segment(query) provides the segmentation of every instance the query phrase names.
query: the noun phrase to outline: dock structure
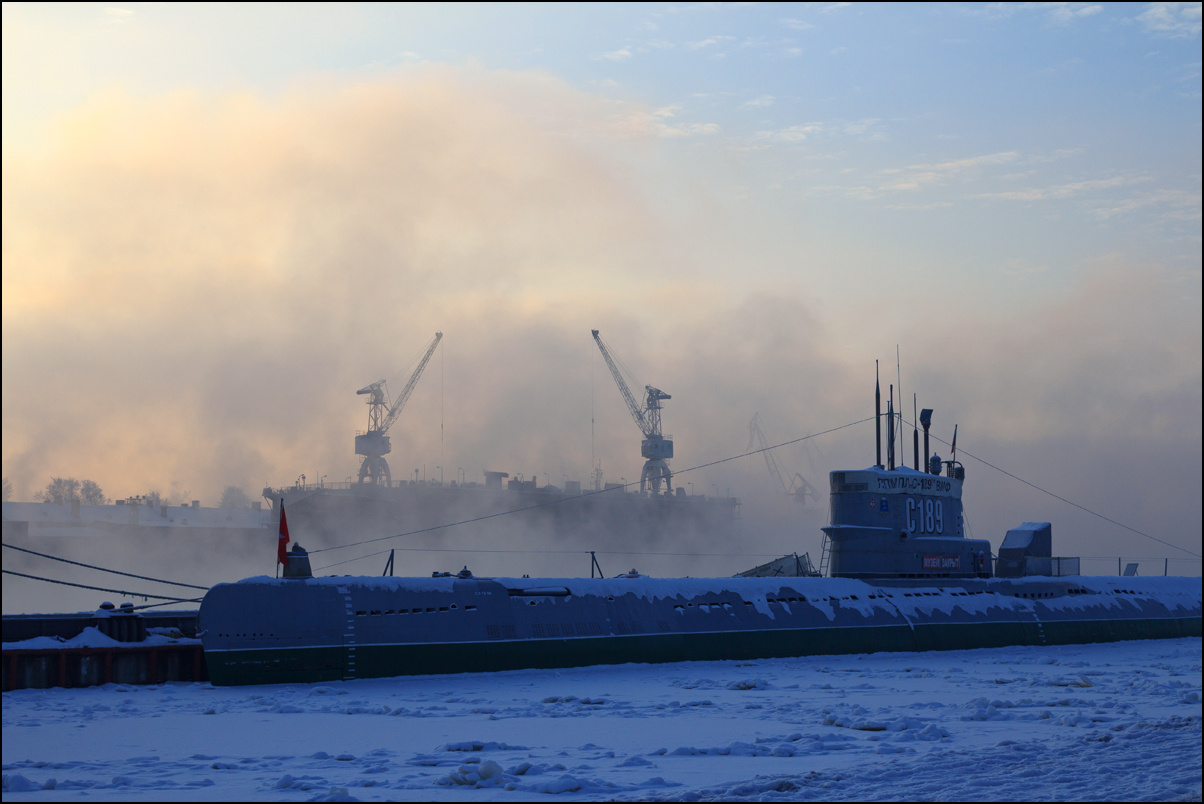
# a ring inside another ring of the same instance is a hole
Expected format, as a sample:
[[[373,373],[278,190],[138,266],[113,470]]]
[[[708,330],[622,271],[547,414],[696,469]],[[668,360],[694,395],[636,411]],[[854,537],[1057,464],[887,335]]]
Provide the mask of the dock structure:
[[[201,642],[196,637],[197,611],[144,614],[121,612],[99,617],[90,614],[6,615],[3,619],[3,690],[87,687],[110,683],[137,684],[159,684],[171,681],[208,681],[209,677]]]

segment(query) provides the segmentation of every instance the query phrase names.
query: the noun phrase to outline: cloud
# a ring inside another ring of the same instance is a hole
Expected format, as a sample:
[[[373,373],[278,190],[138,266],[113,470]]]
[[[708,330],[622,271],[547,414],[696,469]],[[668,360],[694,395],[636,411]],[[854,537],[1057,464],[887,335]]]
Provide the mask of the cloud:
[[[715,35],[702,40],[693,41],[685,44],[684,47],[689,50],[707,50],[721,45],[727,42],[735,40],[736,37],[725,35]]]
[[[674,104],[650,110],[634,109],[625,115],[620,127],[623,133],[629,136],[652,136],[673,139],[715,135],[719,133],[720,127],[715,123],[674,123],[670,122],[683,107]]]
[[[1027,12],[1036,14],[1043,13],[1050,25],[1065,26],[1077,20],[1093,16],[1103,11],[1103,5],[1097,4],[1054,2],[1026,2],[1022,3],[993,3],[976,6],[957,7],[957,13],[972,17],[976,17],[992,21],[1007,19],[1018,13]]]
[[[904,168],[892,168],[881,171],[884,175],[899,176],[882,185],[882,190],[909,191],[944,182],[950,179],[968,174],[976,174],[986,167],[1014,162],[1020,158],[1019,152],[1008,151],[935,163],[911,165]]]
[[[861,121],[849,122],[842,125],[841,130],[847,135],[864,139],[882,139],[886,138],[886,134],[878,130],[881,120],[877,118],[867,118]]]
[[[763,95],[747,101],[741,104],[741,108],[763,108],[771,106],[775,103],[775,98],[771,95]]]
[[[1150,34],[1175,38],[1199,37],[1201,30],[1201,3],[1191,3],[1169,2],[1171,3],[1151,3],[1149,8],[1136,18]]]
[[[783,18],[779,20],[779,24],[794,30],[809,30],[815,28],[813,24],[806,21],[794,18]]]
[[[639,472],[639,436],[588,335],[596,327],[637,376],[673,395],[664,412],[682,481],[756,500],[767,473],[749,462],[685,471],[744,451],[753,413],[781,440],[856,421],[868,407],[872,361],[900,342],[918,365],[904,377],[948,423],[960,421],[965,445],[1023,475],[1057,465],[1072,498],[1093,505],[1115,504],[1111,485],[1093,479],[1125,461],[1176,471],[1119,473],[1140,501],[1198,495],[1200,374],[1199,287],[1146,263],[1075,266],[1077,281],[1042,285],[1070,268],[1001,277],[986,249],[911,275],[905,254],[863,222],[837,232],[807,204],[783,208],[780,195],[756,194],[735,203],[714,168],[727,143],[707,143],[717,126],[683,121],[680,107],[649,108],[580,91],[547,76],[422,65],[363,82],[307,81],[271,99],[245,92],[102,93],[56,121],[37,149],[5,148],[3,170],[3,463],[24,500],[55,474],[94,478],[112,497],[176,488],[209,505],[231,483],[253,492],[305,475],[339,480],[358,471],[353,435],[367,424],[358,389],[382,376],[399,389],[408,359],[441,330],[443,343],[392,432],[394,477],[457,467],[476,480],[484,468],[585,480],[599,458],[609,480]],[[997,541],[1008,525],[1056,512],[1016,506],[1014,494],[975,484],[974,527]],[[750,503],[737,549],[796,542],[818,555],[818,532],[799,539],[788,510],[766,513]],[[886,179],[932,175],[949,181],[1020,161],[1015,151],[908,165]],[[868,464],[873,435],[868,427],[824,441],[824,471]],[[1144,506],[1166,532],[1198,534],[1194,508]],[[823,123],[767,136],[829,136]],[[737,158],[779,158],[774,147]],[[1029,301],[1003,309],[1005,294]]]
[[[935,163],[908,166],[907,170],[914,171],[931,172],[949,175],[956,174],[990,165],[1009,163],[1019,159],[1018,152],[1008,151]]]
[[[860,121],[843,121],[813,122],[798,124],[777,129],[761,130],[752,134],[755,141],[772,141],[792,143],[803,141],[813,136],[822,135],[830,138],[845,137],[865,141],[887,140],[887,134],[880,129],[881,120],[876,118],[868,118]]]
[[[1145,179],[1135,179],[1119,176],[1106,179],[1086,180],[1023,190],[978,194],[979,198],[995,198],[1022,201],[1034,201],[1067,198],[1095,191],[1128,185]]]
[[[180,478],[210,502],[234,477],[253,485],[290,478],[303,468],[354,466],[350,440],[363,414],[354,390],[382,376],[394,379],[403,357],[442,329],[451,364],[480,377],[475,361],[504,342],[526,355],[567,336],[565,326],[588,338],[587,311],[602,315],[622,302],[613,280],[639,277],[625,244],[649,239],[653,215],[626,191],[618,174],[536,122],[555,104],[561,126],[606,128],[611,109],[537,78],[475,77],[418,69],[411,77],[356,85],[302,87],[274,103],[246,93],[210,96],[185,92],[144,100],[110,91],[64,120],[42,156],[4,154],[5,229],[4,252],[4,381],[43,386],[43,370],[71,378],[71,390],[48,404],[37,394],[4,394],[5,467],[29,494],[50,472],[96,476],[113,495],[139,493],[146,485]],[[494,393],[459,414],[482,423],[502,414],[504,395]]]
[[[1098,203],[1092,211],[1101,221],[1142,209],[1155,208],[1164,210],[1163,216],[1167,221],[1197,222],[1201,221],[1201,194],[1180,190],[1167,189],[1151,192],[1137,193],[1128,198],[1112,199]]]
[[[878,140],[886,138],[886,134],[878,129],[882,121],[876,118],[868,118],[860,121],[843,121],[813,122],[798,124],[777,129],[761,130],[753,133],[753,139],[759,141],[774,141],[791,143],[803,141],[814,135],[826,135],[832,137],[844,136],[862,140]]]
[[[613,61],[624,61],[633,57],[633,53],[630,47],[625,47],[617,50],[602,54],[601,58]]]
[[[824,126],[819,123],[809,123],[790,126],[781,129],[757,131],[754,135],[754,139],[793,143],[805,141],[810,136],[824,131]]]
[[[1176,459],[1175,490],[1142,489],[1107,469],[1115,461],[1132,467],[1158,465],[1157,445],[1179,440],[1197,450],[1201,436],[1199,370],[1201,355],[1200,318],[1186,311],[1198,302],[1197,283],[1158,266],[1139,271],[1105,258],[1067,287],[1025,310],[983,314],[985,310],[955,309],[943,317],[941,326],[909,340],[911,350],[939,350],[943,358],[938,378],[924,365],[911,380],[960,422],[959,446],[1008,470],[1022,465],[1025,479],[1113,518],[1198,552],[1178,531],[1188,524],[1171,524],[1157,510],[1199,483],[1200,469],[1187,454]],[[1090,557],[1144,549],[1163,556],[1166,550],[1024,488],[980,463],[971,469],[974,485],[972,516],[1004,522],[1035,518],[1052,520],[1059,548]],[[1015,281],[1043,282],[1044,270],[1028,277],[1013,274]],[[944,418],[936,431],[948,441],[952,423]],[[1112,495],[1099,493],[1100,483],[1114,486]],[[1038,451],[1047,457],[1044,467],[1032,460]],[[1125,320],[1142,321],[1142,328],[1128,329]],[[1001,535],[996,524],[987,534],[993,541]]]
[[[1065,25],[1076,20],[1095,15],[1102,11],[1103,7],[1097,4],[1087,5],[1059,3],[1048,4],[1048,16],[1052,24]]]

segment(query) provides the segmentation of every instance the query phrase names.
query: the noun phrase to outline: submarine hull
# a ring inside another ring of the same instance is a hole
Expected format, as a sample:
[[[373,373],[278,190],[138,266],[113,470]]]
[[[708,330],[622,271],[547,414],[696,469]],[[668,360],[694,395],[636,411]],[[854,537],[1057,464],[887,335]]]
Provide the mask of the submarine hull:
[[[986,648],[1013,645],[1051,645],[1201,635],[1201,579],[1083,577],[870,582],[843,578],[790,578],[661,579],[642,577],[609,579],[533,579],[346,577],[291,579],[254,578],[213,587],[201,602],[200,625],[210,677],[215,685],[315,682],[390,676],[635,663],[772,658],[832,654]]]

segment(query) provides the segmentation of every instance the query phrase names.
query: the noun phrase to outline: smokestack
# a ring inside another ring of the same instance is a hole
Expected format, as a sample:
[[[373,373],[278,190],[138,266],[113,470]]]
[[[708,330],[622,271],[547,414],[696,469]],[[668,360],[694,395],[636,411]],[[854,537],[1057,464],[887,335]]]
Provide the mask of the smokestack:
[[[875,415],[876,435],[876,457],[875,468],[882,468],[881,431],[880,421],[881,417],[880,406],[880,386],[878,374],[878,362],[876,359]]]
[[[888,470],[894,470],[895,466],[895,435],[893,401],[893,384],[889,386],[889,393],[887,415],[889,426],[887,437],[887,466]]]

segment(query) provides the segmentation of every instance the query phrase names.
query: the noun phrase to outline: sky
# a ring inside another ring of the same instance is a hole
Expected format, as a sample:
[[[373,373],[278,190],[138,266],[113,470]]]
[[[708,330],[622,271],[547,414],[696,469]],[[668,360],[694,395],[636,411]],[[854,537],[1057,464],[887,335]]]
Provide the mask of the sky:
[[[171,501],[215,505],[225,487],[288,486],[301,476],[339,483],[359,472],[352,437],[367,424],[360,388],[383,377],[398,392],[436,330],[445,337],[391,433],[393,476],[479,480],[488,468],[559,485],[601,467],[608,482],[639,478],[639,435],[589,333],[597,328],[633,379],[665,390],[664,432],[674,437],[677,486],[743,499],[741,549],[820,550],[758,455],[692,469],[746,453],[755,414],[781,465],[824,488],[827,472],[873,464],[872,423],[802,442],[795,440],[871,416],[875,363],[912,422],[910,399],[934,410],[933,437],[948,442],[956,423],[972,535],[995,543],[1021,521],[1053,521],[1056,555],[1184,558],[1178,570],[1199,575],[1201,484],[1201,13],[1199,4],[751,5],[3,5],[3,475],[26,501],[56,475],[93,479],[113,498],[158,491]]]

